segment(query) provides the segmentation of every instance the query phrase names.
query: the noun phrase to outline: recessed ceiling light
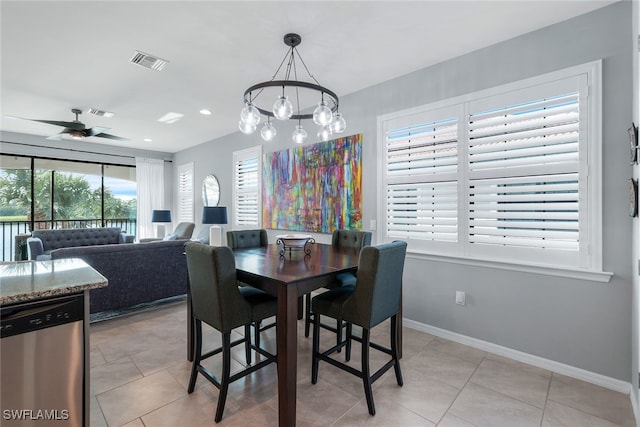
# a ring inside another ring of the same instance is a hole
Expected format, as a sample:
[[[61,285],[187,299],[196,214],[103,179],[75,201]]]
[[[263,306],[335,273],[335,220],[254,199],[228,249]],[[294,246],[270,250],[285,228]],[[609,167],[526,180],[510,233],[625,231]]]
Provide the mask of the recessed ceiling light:
[[[210,115],[213,113],[210,110],[206,109],[201,109],[200,112],[202,115]]]
[[[143,141],[146,142],[152,142],[152,139],[150,138],[144,138]]]
[[[159,122],[163,122],[169,124],[174,123],[180,119],[184,116],[184,114],[172,112],[170,112],[158,119]]]

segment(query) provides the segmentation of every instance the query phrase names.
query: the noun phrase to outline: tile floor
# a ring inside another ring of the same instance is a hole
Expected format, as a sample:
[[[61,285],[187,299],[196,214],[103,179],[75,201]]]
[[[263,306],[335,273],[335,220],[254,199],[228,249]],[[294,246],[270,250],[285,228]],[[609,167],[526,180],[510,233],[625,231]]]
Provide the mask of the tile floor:
[[[377,416],[369,417],[360,380],[325,363],[320,363],[319,380],[315,386],[310,383],[310,340],[302,335],[303,325],[299,323],[298,426],[354,426],[358,425],[467,427],[498,426],[567,426],[576,427],[635,426],[629,396],[407,328],[404,332],[404,356],[401,362],[405,386],[398,387],[391,369],[373,385]],[[186,359],[186,305],[182,302],[143,313],[91,324],[91,426],[164,427],[186,427],[215,426],[213,419],[218,389],[199,376],[195,392],[189,396],[186,391],[190,366]],[[231,385],[221,426],[277,426],[276,365],[269,366]],[[386,344],[388,340],[388,323],[372,330],[373,340]],[[234,353],[232,372],[241,368],[244,360],[243,346],[238,346]],[[205,342],[209,341],[212,348],[220,342],[218,332],[205,330]],[[387,356],[372,350],[372,368],[382,366]],[[271,328],[264,336],[264,345],[273,352],[275,330]],[[355,342],[351,364],[359,365],[359,344]],[[320,341],[328,347],[335,338],[324,331]],[[220,373],[220,361],[213,357],[210,368]]]

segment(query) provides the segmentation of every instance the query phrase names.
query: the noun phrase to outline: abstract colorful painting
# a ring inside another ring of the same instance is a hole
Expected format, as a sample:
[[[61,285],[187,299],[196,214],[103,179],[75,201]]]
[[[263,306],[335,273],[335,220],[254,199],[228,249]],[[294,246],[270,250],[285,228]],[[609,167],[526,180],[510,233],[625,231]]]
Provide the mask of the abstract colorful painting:
[[[265,154],[263,161],[263,228],[329,233],[336,229],[362,229],[362,133],[342,138]]]

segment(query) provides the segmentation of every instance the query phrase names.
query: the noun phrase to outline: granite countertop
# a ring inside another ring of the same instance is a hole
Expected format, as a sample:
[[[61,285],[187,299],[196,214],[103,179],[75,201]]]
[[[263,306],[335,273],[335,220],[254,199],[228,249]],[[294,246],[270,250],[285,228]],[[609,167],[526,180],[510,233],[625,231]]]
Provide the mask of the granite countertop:
[[[27,261],[0,263],[0,304],[6,304],[29,301],[49,297],[80,292],[91,289],[105,287],[108,283],[107,279],[81,259],[71,258],[47,261]]]

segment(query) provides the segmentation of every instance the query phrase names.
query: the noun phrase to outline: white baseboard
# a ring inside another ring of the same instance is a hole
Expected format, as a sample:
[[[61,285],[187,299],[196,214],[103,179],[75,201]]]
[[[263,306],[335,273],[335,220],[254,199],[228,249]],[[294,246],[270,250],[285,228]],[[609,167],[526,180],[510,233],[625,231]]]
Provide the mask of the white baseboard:
[[[403,318],[403,325],[416,330],[424,332],[469,346],[535,366],[557,373],[587,382],[629,395],[632,400],[634,411],[636,414],[635,398],[631,394],[632,388],[630,383],[551,360],[471,337],[414,321],[409,319]]]
[[[640,426],[640,420],[638,410],[638,397],[634,388],[632,386],[630,396],[632,408],[636,422],[636,426]]]

